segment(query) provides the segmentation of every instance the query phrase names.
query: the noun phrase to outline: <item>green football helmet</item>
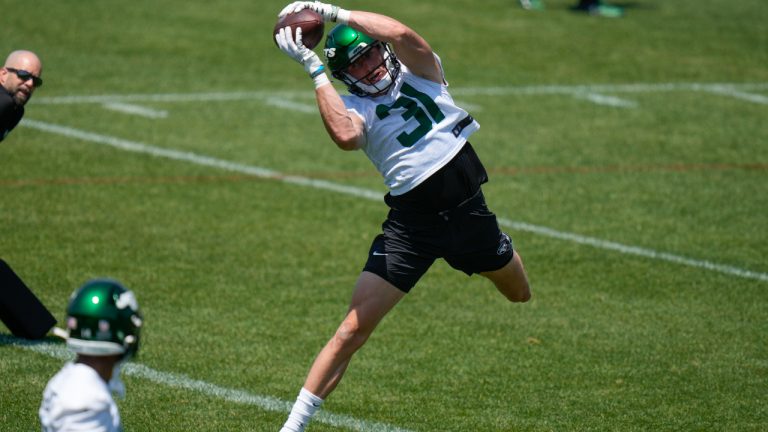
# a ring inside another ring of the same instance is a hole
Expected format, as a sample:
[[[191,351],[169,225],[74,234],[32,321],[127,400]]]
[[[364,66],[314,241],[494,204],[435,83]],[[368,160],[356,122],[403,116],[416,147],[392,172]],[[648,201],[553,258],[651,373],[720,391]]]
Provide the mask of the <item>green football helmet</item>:
[[[140,330],[143,322],[136,298],[133,292],[127,289],[118,282],[110,279],[95,279],[86,283],[72,294],[67,309],[67,345],[73,351],[79,354],[98,356],[121,355],[125,358],[135,356],[139,347]]]
[[[327,62],[333,76],[345,83],[350,93],[360,96],[377,96],[386,92],[394,83],[400,71],[400,64],[389,45],[373,38],[347,25],[338,25],[327,34],[324,51]],[[347,72],[347,68],[371,49],[380,49],[383,61],[361,78],[356,78]],[[378,69],[383,63],[386,67],[387,73],[375,83],[370,84],[363,81]]]

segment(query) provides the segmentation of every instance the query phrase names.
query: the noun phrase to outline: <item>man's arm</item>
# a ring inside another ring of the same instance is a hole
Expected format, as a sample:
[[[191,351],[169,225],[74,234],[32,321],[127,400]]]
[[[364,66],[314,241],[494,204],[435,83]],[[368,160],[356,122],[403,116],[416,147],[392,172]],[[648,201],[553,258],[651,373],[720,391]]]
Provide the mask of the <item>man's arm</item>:
[[[364,138],[364,124],[361,118],[347,110],[341,98],[335,88],[330,83],[316,88],[315,93],[322,120],[329,135],[339,148],[346,150],[356,150],[362,145]]]
[[[15,107],[12,97],[0,86],[0,124],[3,124],[8,121],[12,115]]]
[[[407,66],[416,75],[437,83],[443,83],[443,75],[442,70],[430,46],[426,40],[409,27],[391,17],[369,12],[359,11],[350,11],[348,25],[374,38],[391,44],[399,60]]]
[[[325,67],[317,54],[303,45],[300,27],[296,30],[296,34],[292,36],[291,27],[280,29],[275,37],[279,48],[296,61],[304,66],[305,70],[313,80],[315,87],[315,93],[322,120],[329,135],[339,148],[346,150],[355,150],[361,146],[364,135],[363,121],[358,116],[348,112],[339,94],[331,84],[325,72]]]
[[[375,39],[390,43],[393,47],[399,59],[415,74],[426,79],[439,83],[444,83],[442,70],[429,44],[416,32],[396,19],[376,13],[361,11],[349,11],[333,5],[316,1],[295,1],[287,6],[281,11],[279,16],[309,8],[320,14],[324,20],[348,25],[362,32]]]
[[[0,86],[0,142],[4,140],[5,136],[17,125],[17,121],[14,121],[14,116],[18,115],[15,110],[15,105],[11,96]]]

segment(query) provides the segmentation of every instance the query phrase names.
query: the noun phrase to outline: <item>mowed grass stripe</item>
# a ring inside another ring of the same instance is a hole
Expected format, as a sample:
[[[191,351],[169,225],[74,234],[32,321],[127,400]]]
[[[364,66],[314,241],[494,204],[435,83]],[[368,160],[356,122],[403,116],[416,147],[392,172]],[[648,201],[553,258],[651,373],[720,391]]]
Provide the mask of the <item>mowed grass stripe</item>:
[[[39,121],[26,119],[21,122],[23,126],[68,137],[110,146],[123,150],[213,167],[239,173],[277,180],[288,183],[337,192],[380,202],[383,196],[380,192],[327,181],[292,175],[285,175],[279,172],[265,168],[237,163],[188,152],[162,148],[146,144]],[[717,263],[677,255],[575,234],[523,222],[514,221],[499,217],[499,223],[508,228],[612,251],[699,268],[748,279],[768,281],[768,274]]]

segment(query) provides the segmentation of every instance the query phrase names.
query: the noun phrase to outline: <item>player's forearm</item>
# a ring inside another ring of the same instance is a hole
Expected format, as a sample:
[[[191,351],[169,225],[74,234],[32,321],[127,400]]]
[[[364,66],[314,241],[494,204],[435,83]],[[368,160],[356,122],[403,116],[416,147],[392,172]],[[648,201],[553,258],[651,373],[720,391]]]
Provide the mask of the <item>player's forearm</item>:
[[[349,25],[365,33],[375,39],[391,43],[396,43],[401,41],[410,29],[399,21],[381,14],[370,12],[354,10],[350,12],[349,21]]]
[[[349,25],[377,40],[391,44],[399,60],[410,68],[412,72],[421,77],[441,84],[443,80],[441,69],[435,58],[431,47],[425,39],[409,27],[393,18],[371,12],[359,11],[351,11],[349,15]]]
[[[360,11],[355,10],[350,12],[349,21],[349,25],[376,39],[395,45],[408,44],[415,46],[426,42],[414,31],[402,23],[390,17],[372,12]]]
[[[329,84],[316,88],[316,96],[319,110],[325,127],[329,135],[339,148],[346,150],[354,150],[359,148],[360,140],[362,135],[360,129],[353,119],[352,114],[348,112],[341,98],[333,87]]]

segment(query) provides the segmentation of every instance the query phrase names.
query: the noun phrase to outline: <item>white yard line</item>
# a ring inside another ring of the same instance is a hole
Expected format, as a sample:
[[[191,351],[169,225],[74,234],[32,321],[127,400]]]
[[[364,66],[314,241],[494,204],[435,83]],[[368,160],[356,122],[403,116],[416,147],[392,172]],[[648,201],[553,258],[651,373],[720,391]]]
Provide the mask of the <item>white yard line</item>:
[[[616,97],[593,92],[584,93],[580,92],[577,92],[572,95],[579,99],[584,99],[599,105],[603,105],[624,108],[633,108],[637,107],[637,102]]]
[[[743,100],[755,103],[768,105],[768,97],[762,95],[738,90],[732,87],[724,86],[713,86],[706,90],[711,93],[724,95]]]
[[[636,83],[632,84],[619,84],[569,85],[510,86],[455,88],[450,90],[453,96],[461,96],[465,95],[472,96],[481,95],[494,96],[517,95],[535,95],[558,94],[569,95],[580,92],[587,93],[635,93],[696,92],[710,92],[714,89],[730,89],[734,91],[768,91],[768,83]]]
[[[471,112],[476,112],[483,111],[483,109],[482,105],[477,104],[468,102],[464,100],[454,100],[455,104],[461,107],[465,110]]]
[[[310,114],[318,114],[319,110],[316,105],[307,103],[297,102],[289,99],[283,98],[274,97],[270,97],[265,100],[266,104],[282,108],[305,113]]]
[[[241,390],[224,387],[204,381],[193,379],[181,374],[159,371],[138,363],[128,362],[123,368],[124,373],[129,376],[140,378],[169,387],[193,391],[209,397],[246,405],[256,406],[266,411],[289,413],[293,402],[286,401],[273,397],[255,394]],[[315,421],[338,427],[356,431],[387,432],[409,432],[411,431],[382,423],[372,422],[322,410],[314,417]],[[64,345],[50,342],[34,341],[4,335],[0,335],[0,346],[8,345],[28,350],[64,361],[71,360],[75,357]]]
[[[743,278],[764,281],[768,281],[768,274],[747,270],[732,266],[715,263],[704,260],[699,260],[645,248],[627,245],[572,233],[564,232],[541,226],[499,218],[499,224],[520,231],[524,231],[549,237],[612,251],[654,259],[666,261],[677,264],[709,270]]]
[[[110,110],[143,117],[155,119],[164,118],[168,117],[168,112],[164,110],[158,110],[138,105],[119,102],[111,102],[103,104],[103,108]]]
[[[451,87],[451,95],[456,96],[496,96],[519,95],[544,95],[553,94],[572,95],[578,93],[613,94],[620,93],[691,92],[707,92],[763,104],[765,96],[752,93],[758,91],[768,91],[768,83],[633,83],[635,84],[577,85],[549,85],[460,88]],[[200,93],[104,95],[36,97],[32,103],[47,105],[76,104],[101,104],[115,102],[220,102],[243,100],[268,100],[273,98],[284,99],[305,98],[310,99],[314,98],[314,93],[308,91],[245,91]]]
[[[372,190],[321,180],[298,176],[288,176],[276,171],[261,167],[241,164],[194,153],[162,148],[142,143],[39,121],[24,119],[21,124],[26,127],[63,136],[114,147],[122,150],[140,153],[212,167],[238,173],[273,179],[288,183],[337,192],[375,201],[382,201],[383,193]],[[748,279],[768,281],[768,274],[686,257],[579,235],[574,233],[565,232],[546,227],[510,220],[500,217],[499,222],[506,227],[607,250],[699,268]]]
[[[220,92],[198,93],[142,94],[113,95],[63,96],[43,97],[35,98],[35,103],[50,105],[85,104],[100,104],[112,102],[164,102],[171,103],[194,102],[224,102],[240,100],[251,100],[266,99],[272,97],[294,97],[305,95],[312,96],[312,93],[300,92],[281,92],[253,91],[251,92]]]
[[[768,97],[750,91],[768,91],[768,83],[634,83],[636,84],[594,85],[553,85],[459,88],[452,88],[451,93],[455,96],[490,96],[499,97],[515,95],[570,95],[596,104],[622,108],[637,108],[637,102],[609,95],[611,93],[640,93],[684,91],[701,92],[730,97],[758,104],[768,104]],[[315,98],[311,91],[237,91],[235,92],[221,92],[178,94],[138,94],[116,95],[66,96],[37,97],[35,103],[45,105],[83,104],[102,104],[107,107],[130,114],[152,116],[152,112],[139,110],[133,103],[140,102],[223,102],[245,100],[260,100],[268,105],[301,113],[313,114],[317,112],[315,104],[306,104],[297,100]],[[480,111],[479,105],[462,103],[470,111]],[[162,113],[156,118],[165,117]]]

